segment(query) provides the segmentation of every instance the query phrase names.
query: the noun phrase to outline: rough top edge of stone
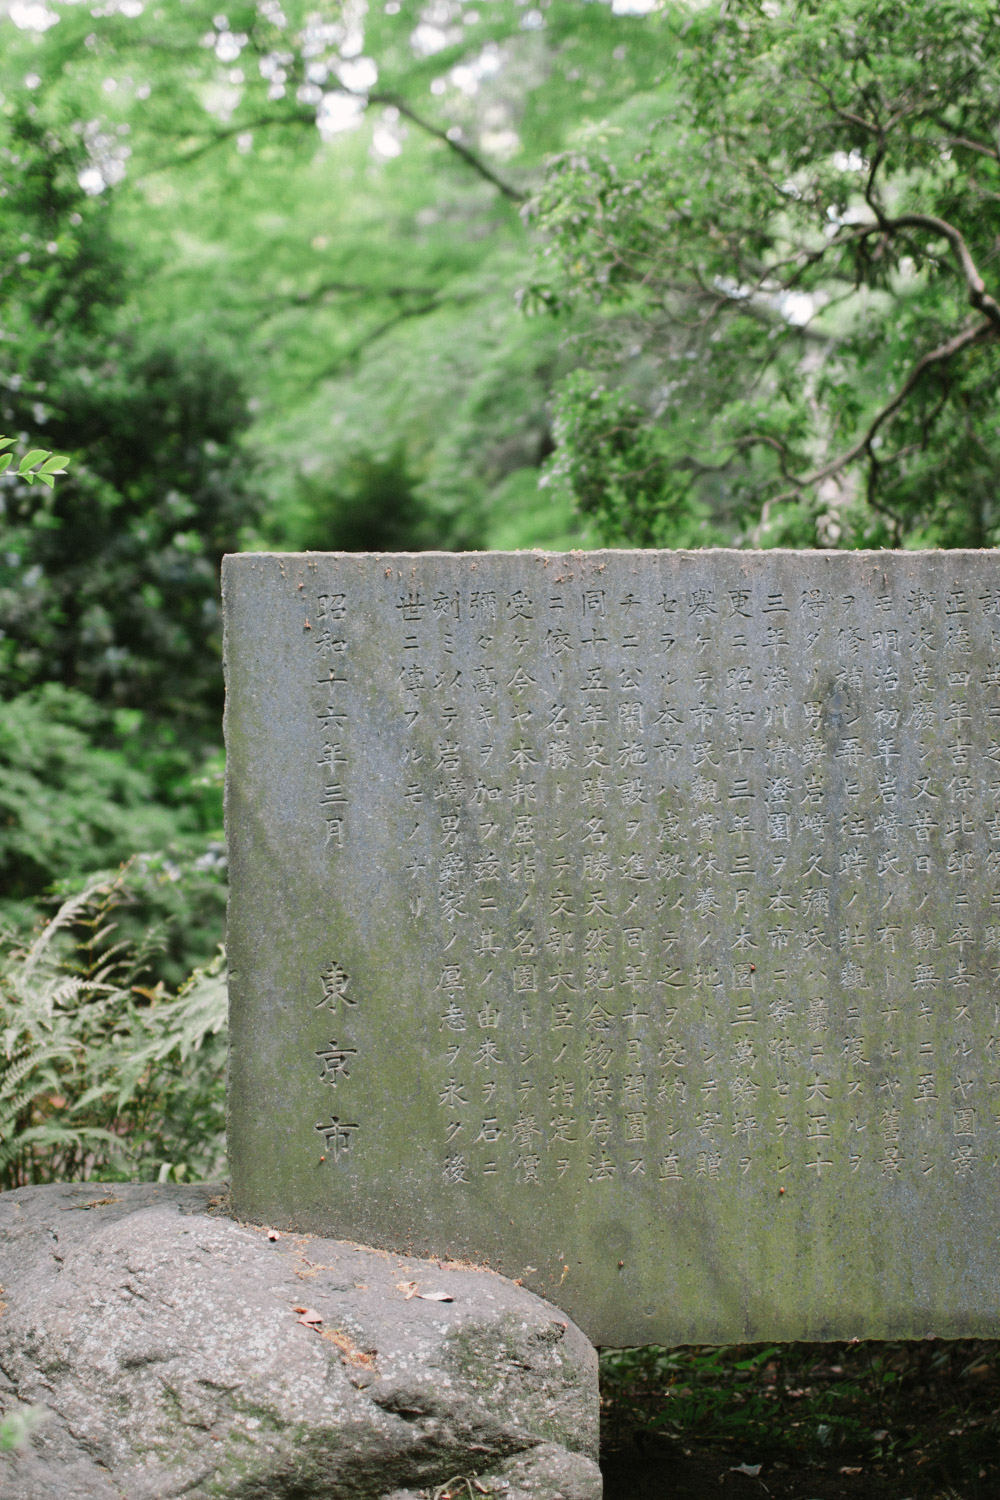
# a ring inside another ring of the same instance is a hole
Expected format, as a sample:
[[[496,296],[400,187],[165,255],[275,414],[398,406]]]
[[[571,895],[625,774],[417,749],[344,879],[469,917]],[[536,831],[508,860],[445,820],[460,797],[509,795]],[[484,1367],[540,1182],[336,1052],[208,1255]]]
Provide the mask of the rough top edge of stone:
[[[229,1182],[167,1183],[133,1182],[64,1182],[30,1185],[0,1193],[0,1262],[13,1243],[6,1240],[8,1231],[48,1232],[46,1227],[61,1214],[74,1214],[66,1229],[74,1228],[74,1240],[91,1225],[120,1222],[152,1210],[172,1210],[185,1218],[203,1218],[228,1224],[257,1236],[275,1233],[267,1220],[242,1217],[234,1212]],[[486,1262],[376,1245],[341,1236],[279,1224],[275,1238],[300,1246],[319,1242],[343,1252],[370,1257],[380,1262],[410,1262],[415,1271],[422,1267],[486,1278],[546,1309],[566,1327],[572,1326],[586,1339],[574,1320],[549,1296],[500,1271]],[[16,1278],[11,1267],[4,1273],[9,1286]]]
[[[35,1184],[0,1192],[0,1230],[11,1213],[30,1207],[42,1211],[50,1210],[56,1204],[61,1212],[89,1213],[99,1209],[116,1209],[112,1218],[160,1206],[173,1207],[185,1215],[200,1214],[214,1218],[225,1218],[240,1224],[232,1212],[229,1181],[184,1183],[83,1181]]]
[[[790,556],[829,559],[864,558],[916,558],[926,556],[973,556],[1000,555],[999,548],[846,549],[766,548],[757,549],[716,547],[700,548],[650,548],[554,549],[532,548],[508,550],[451,551],[435,549],[416,551],[277,551],[232,552],[224,554],[223,562],[248,564],[257,559],[299,560],[384,558],[417,559],[426,558],[473,559],[510,558],[571,558],[580,561],[613,557],[676,556],[688,558],[723,555],[741,559],[776,556]]]
[[[184,1197],[228,1200],[230,1189],[228,1180],[183,1183],[134,1180],[124,1181],[61,1181],[39,1184],[30,1184],[0,1192],[0,1211],[5,1205],[47,1197],[77,1196],[92,1200],[92,1206],[110,1206],[118,1200],[117,1194],[129,1194],[136,1198],[141,1192],[142,1196],[175,1198]]]
[[[230,1222],[237,1227],[260,1233],[269,1231],[269,1224],[259,1219],[242,1217],[234,1212],[229,1180],[193,1183],[123,1182],[62,1182],[28,1185],[0,1193],[0,1234],[8,1212],[29,1206],[44,1214],[57,1204],[59,1212],[91,1212],[101,1209],[118,1211],[102,1217],[118,1219],[156,1207],[173,1208],[185,1216],[202,1216]],[[322,1240],[351,1251],[366,1253],[383,1260],[408,1260],[417,1263],[431,1262],[445,1269],[489,1276],[519,1287],[536,1300],[547,1303],[565,1316],[555,1303],[484,1262],[386,1248],[341,1236],[276,1225],[281,1237],[303,1242]]]

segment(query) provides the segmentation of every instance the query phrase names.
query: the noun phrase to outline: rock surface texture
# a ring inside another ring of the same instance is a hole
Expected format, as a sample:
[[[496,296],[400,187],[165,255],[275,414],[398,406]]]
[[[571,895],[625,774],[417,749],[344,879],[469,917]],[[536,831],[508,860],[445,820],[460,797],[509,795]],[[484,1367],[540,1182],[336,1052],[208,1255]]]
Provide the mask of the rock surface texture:
[[[269,1234],[226,1217],[224,1190],[205,1186],[83,1184],[22,1189],[0,1197],[0,1401],[7,1413],[28,1405],[44,1411],[28,1444],[0,1457],[0,1500],[158,1500],[176,1496],[271,1500],[415,1500],[447,1485],[455,1496],[491,1494],[514,1500],[599,1500],[597,1369],[593,1346],[555,1307],[492,1272],[381,1252],[317,1237]]]

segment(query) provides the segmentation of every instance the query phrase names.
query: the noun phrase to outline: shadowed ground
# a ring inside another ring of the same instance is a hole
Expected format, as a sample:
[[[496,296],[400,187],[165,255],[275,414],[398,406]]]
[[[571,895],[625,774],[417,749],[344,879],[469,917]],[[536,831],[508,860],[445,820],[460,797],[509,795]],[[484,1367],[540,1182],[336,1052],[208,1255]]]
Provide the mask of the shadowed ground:
[[[710,1495],[783,1500],[983,1500],[1000,1495],[1000,1346],[990,1341],[926,1341],[910,1344],[744,1346],[730,1349],[636,1350],[605,1354],[602,1361],[603,1455],[606,1500],[692,1500]]]

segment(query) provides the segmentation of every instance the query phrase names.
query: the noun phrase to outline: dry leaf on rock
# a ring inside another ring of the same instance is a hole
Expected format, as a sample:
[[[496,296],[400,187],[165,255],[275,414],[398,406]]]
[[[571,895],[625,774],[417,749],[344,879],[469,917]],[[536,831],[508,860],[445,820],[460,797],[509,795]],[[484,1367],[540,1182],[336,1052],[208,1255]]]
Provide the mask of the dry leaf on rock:
[[[410,1300],[414,1298],[442,1302],[451,1302],[455,1299],[451,1294],[441,1291],[420,1292],[416,1282],[400,1282],[396,1284],[396,1289],[404,1292],[405,1300]]]

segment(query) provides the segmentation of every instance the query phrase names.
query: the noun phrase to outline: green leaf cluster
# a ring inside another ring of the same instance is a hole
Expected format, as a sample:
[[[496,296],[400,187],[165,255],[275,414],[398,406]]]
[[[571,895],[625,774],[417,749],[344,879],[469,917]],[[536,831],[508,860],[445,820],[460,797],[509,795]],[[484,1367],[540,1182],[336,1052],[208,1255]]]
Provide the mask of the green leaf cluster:
[[[547,482],[567,487],[583,514],[594,517],[596,532],[606,545],[671,546],[701,547],[723,539],[721,531],[710,525],[708,508],[697,492],[690,466],[686,466],[668,430],[650,423],[644,408],[621,389],[607,390],[592,371],[577,371],[563,382],[554,409],[555,457],[548,467]]]
[[[55,477],[65,473],[69,458],[65,455],[55,455],[44,449],[29,450],[21,456],[16,469],[12,468],[16,454],[2,451],[11,448],[16,439],[0,437],[0,475],[8,473],[30,484],[38,480],[50,489],[54,489]]]
[[[177,840],[181,834],[200,832],[190,802],[172,810],[149,762],[142,766],[135,742],[141,729],[124,714],[109,715],[84,693],[53,682],[9,698],[0,717],[0,882],[8,899],[26,899],[57,879],[119,864],[139,850],[154,851]]]

